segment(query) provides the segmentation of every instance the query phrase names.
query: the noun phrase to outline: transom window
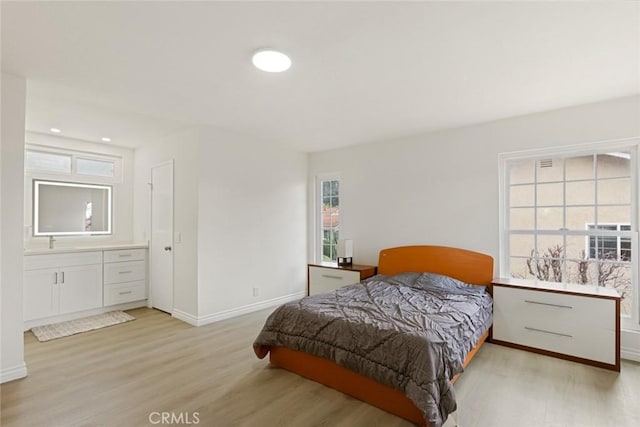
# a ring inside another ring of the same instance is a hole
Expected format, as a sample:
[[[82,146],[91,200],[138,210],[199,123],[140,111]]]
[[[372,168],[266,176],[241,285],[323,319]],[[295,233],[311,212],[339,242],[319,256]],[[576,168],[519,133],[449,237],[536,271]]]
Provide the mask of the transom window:
[[[71,155],[30,150],[26,150],[25,155],[25,170],[29,172],[43,172],[58,173],[71,174],[72,170],[72,157]]]
[[[66,175],[65,179],[77,181],[88,181],[99,183],[116,183],[122,181],[122,158],[99,153],[88,153],[71,150],[28,144],[25,150],[25,172],[34,176],[55,176]]]
[[[501,275],[523,279],[578,284],[586,286],[614,288],[622,297],[621,315],[634,323],[638,328],[637,253],[637,198],[635,194],[637,175],[636,158],[636,145],[616,146],[613,150],[594,145],[591,152],[562,151],[508,154],[501,155]]]

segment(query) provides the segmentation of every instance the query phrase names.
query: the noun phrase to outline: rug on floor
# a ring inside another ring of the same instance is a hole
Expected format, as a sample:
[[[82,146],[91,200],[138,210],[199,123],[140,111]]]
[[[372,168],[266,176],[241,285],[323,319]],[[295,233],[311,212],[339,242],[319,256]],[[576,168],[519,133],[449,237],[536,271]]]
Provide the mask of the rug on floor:
[[[47,341],[72,335],[88,331],[106,327],[134,320],[134,317],[121,311],[114,311],[105,313],[68,321],[31,328],[32,332],[40,342]]]

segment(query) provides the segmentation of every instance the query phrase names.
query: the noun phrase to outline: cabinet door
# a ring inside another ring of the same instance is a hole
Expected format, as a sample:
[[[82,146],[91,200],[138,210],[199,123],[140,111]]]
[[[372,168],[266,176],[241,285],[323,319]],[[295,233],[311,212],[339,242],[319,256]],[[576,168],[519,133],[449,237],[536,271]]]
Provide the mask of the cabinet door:
[[[57,314],[58,303],[57,298],[56,277],[58,273],[58,269],[42,269],[40,270],[32,270],[24,272],[24,296],[23,309],[25,321],[51,316]]]
[[[62,268],[58,282],[59,300],[59,313],[61,314],[97,308],[102,306],[102,264],[88,265],[68,267]]]

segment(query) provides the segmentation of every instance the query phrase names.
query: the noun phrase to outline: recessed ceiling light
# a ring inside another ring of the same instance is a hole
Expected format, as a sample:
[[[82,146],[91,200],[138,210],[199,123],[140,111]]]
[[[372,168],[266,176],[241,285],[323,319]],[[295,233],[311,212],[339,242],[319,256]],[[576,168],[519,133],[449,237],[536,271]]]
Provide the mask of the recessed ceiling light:
[[[102,136],[101,141],[106,142],[111,142],[111,138],[107,137],[103,137]]]
[[[253,64],[259,69],[268,72],[281,72],[290,68],[291,64],[290,58],[286,55],[277,51],[269,49],[261,49],[254,54],[252,60]]]
[[[50,128],[50,131],[53,133],[59,133],[62,131],[58,128]]]

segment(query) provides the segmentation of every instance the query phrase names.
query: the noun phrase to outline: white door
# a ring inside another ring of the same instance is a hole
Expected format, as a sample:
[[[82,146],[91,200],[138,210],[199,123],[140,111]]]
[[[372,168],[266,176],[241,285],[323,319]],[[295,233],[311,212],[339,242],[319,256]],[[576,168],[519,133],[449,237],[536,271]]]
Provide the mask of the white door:
[[[150,250],[150,298],[152,307],[159,309],[168,313],[173,313],[173,297],[174,293],[173,272],[173,161],[169,161],[151,168],[151,227]]]

